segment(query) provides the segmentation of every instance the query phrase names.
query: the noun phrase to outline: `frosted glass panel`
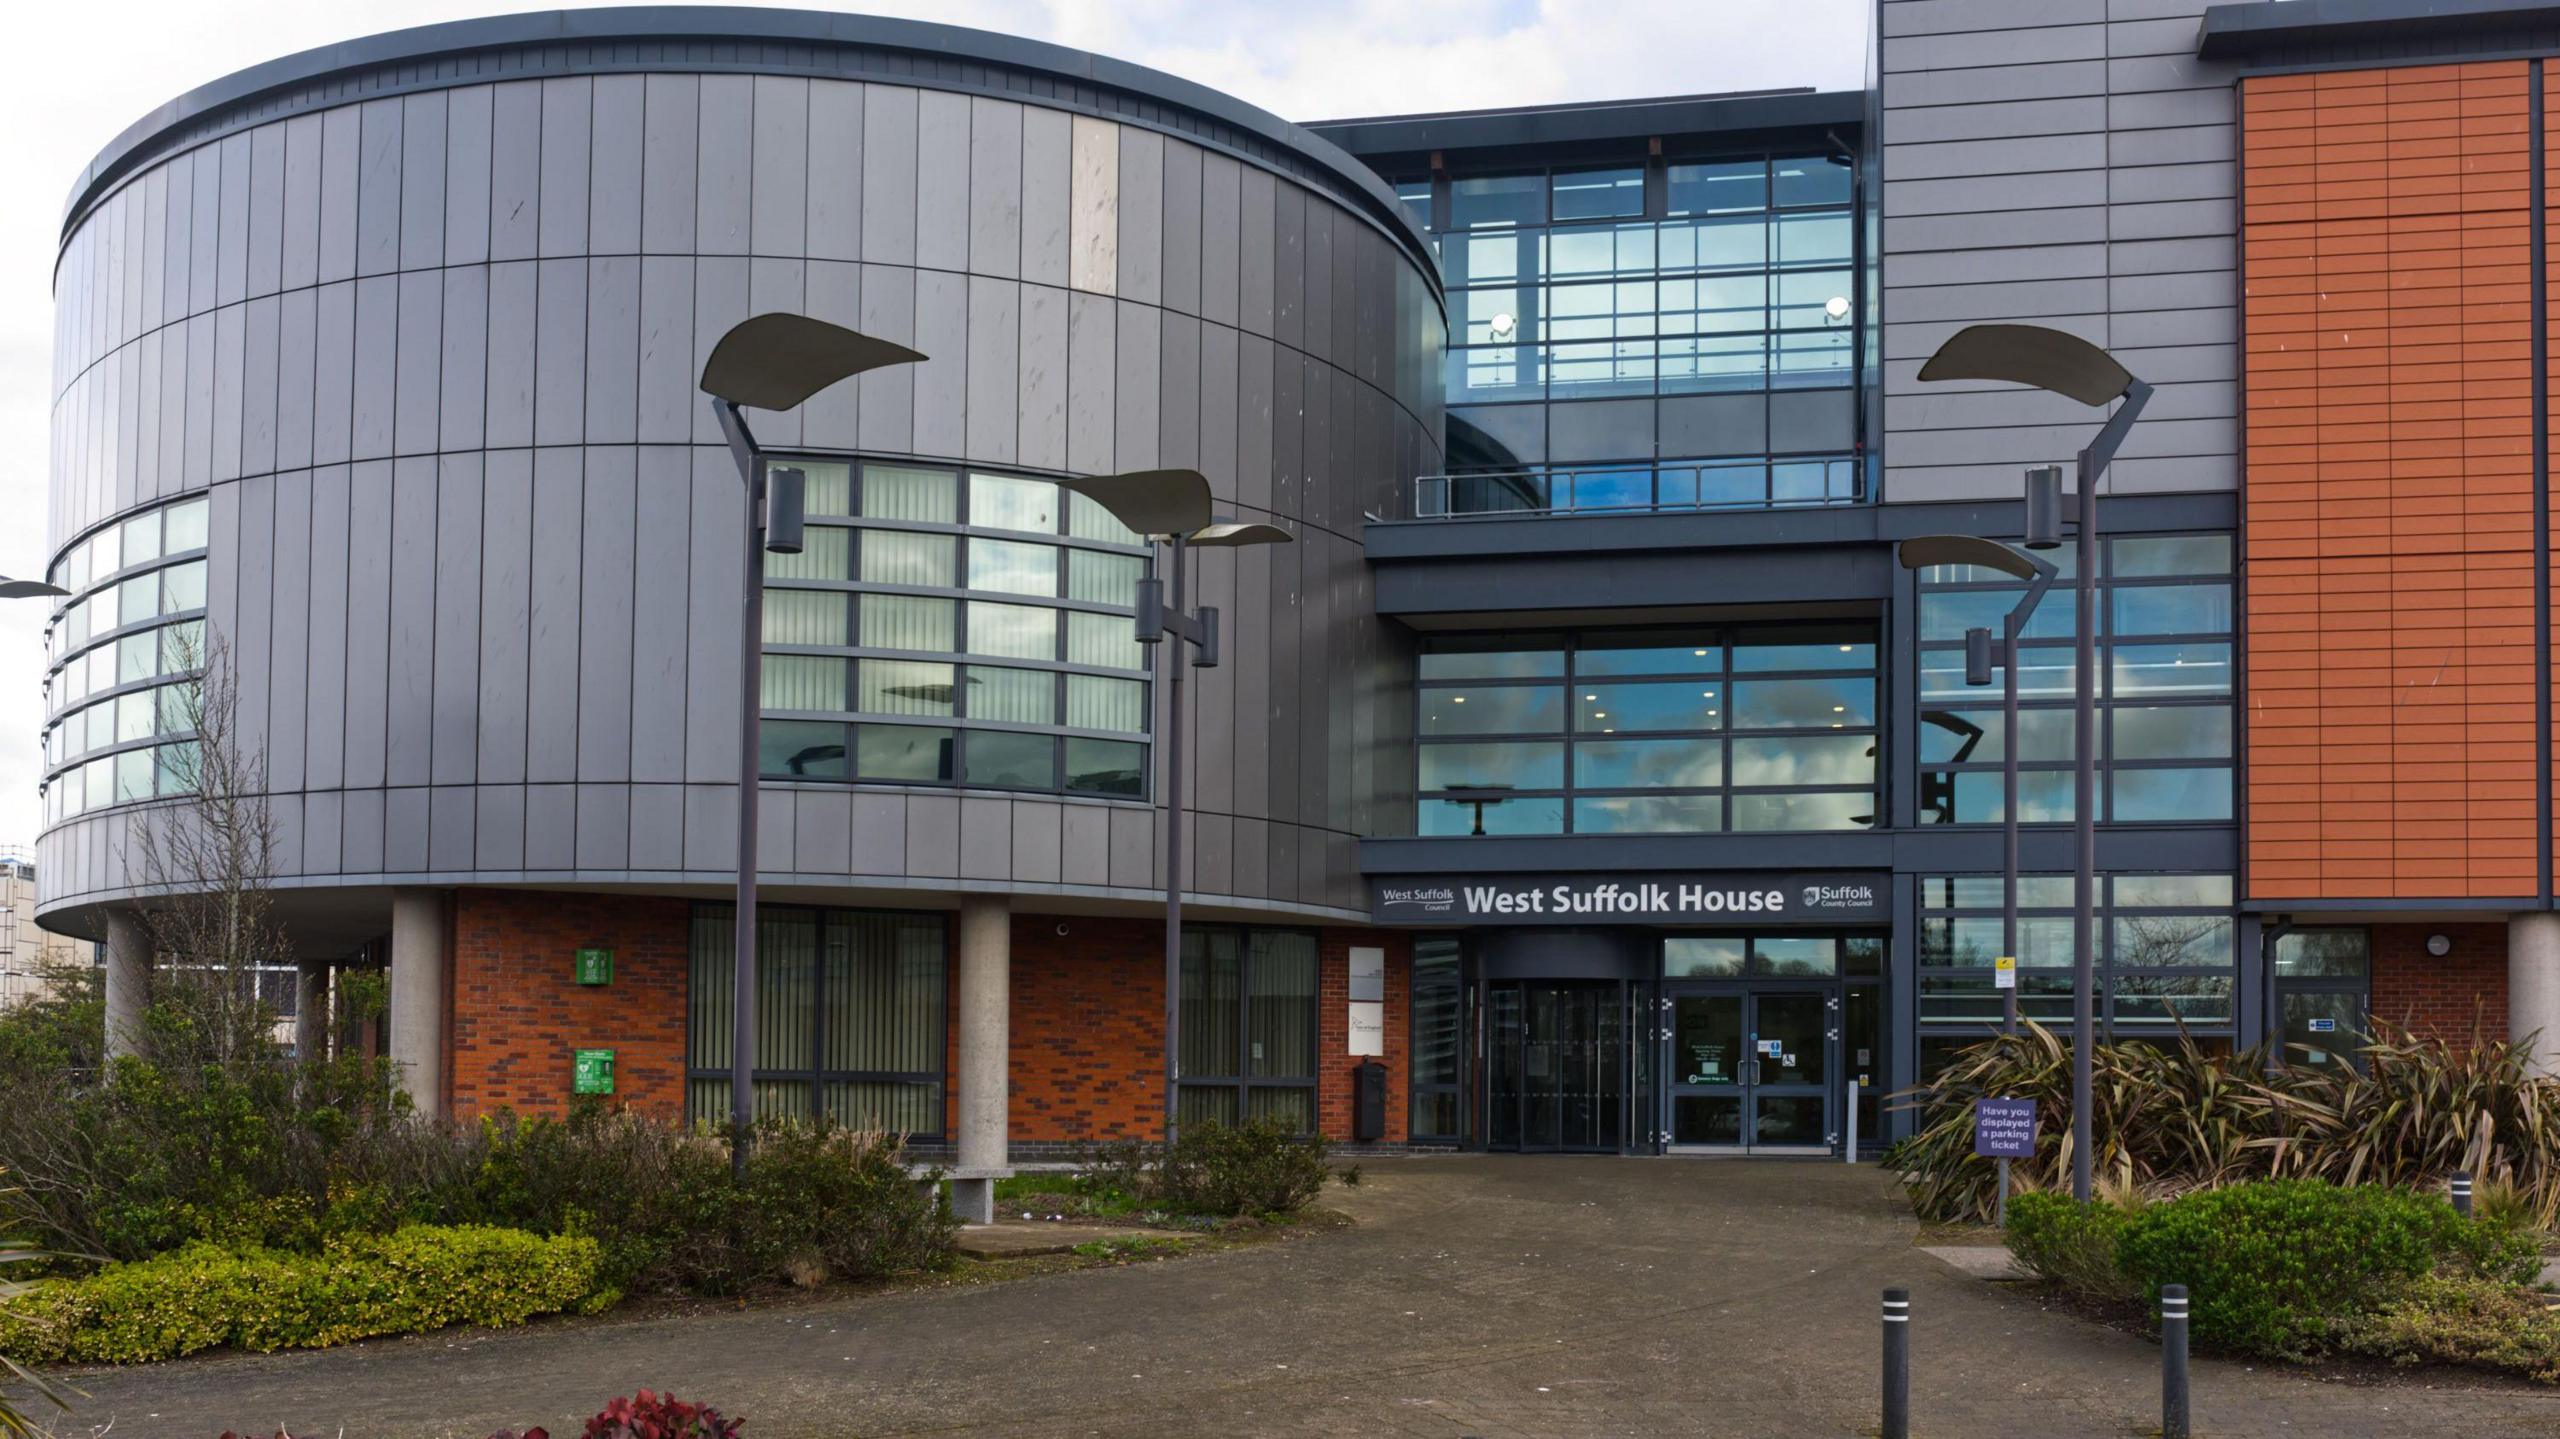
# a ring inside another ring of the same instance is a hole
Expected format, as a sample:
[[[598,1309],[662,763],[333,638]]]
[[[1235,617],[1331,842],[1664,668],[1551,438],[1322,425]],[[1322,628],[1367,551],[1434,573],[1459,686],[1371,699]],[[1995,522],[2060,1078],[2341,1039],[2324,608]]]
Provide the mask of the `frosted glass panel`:
[[[1047,671],[1023,670],[970,665],[966,704],[970,718],[1017,724],[1056,724],[1055,674]]]
[[[863,482],[863,512],[866,516],[916,522],[948,524],[958,523],[956,476],[950,472],[874,465],[865,467]]]
[[[767,655],[763,661],[762,707],[769,710],[840,711],[847,703],[847,661],[841,658],[785,655]]]
[[[953,714],[954,666],[945,664],[882,660],[861,660],[858,669],[858,708],[865,713],[892,715],[945,716]]]
[[[954,650],[955,601],[923,597],[873,594],[860,599],[861,641],[863,647],[948,652]]]
[[[803,533],[804,550],[798,554],[767,553],[766,572],[769,578],[844,581],[852,579],[851,553],[852,530],[821,526],[808,526]]]
[[[1067,679],[1067,725],[1072,728],[1143,732],[1146,727],[1146,687],[1143,682],[1072,674]]]
[[[847,596],[836,592],[781,590],[767,592],[764,598],[764,637],[768,644],[812,645],[845,645]]]
[[[954,541],[951,537],[868,529],[862,533],[860,579],[869,583],[950,589],[955,583]]]
[[[1134,637],[1134,622],[1126,616],[1072,612],[1067,615],[1067,658],[1070,663],[1137,670],[1147,668],[1143,648]]]

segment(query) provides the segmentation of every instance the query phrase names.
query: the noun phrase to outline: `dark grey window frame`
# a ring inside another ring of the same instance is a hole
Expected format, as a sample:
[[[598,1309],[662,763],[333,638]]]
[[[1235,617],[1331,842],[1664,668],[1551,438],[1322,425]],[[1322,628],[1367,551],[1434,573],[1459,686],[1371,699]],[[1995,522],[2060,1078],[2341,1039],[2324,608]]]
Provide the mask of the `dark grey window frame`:
[[[1417,677],[1414,710],[1416,804],[1496,805],[1520,799],[1556,799],[1563,808],[1559,830],[1485,832],[1570,835],[1581,833],[1845,833],[1884,828],[1883,789],[1887,772],[1883,744],[1888,702],[1882,683],[1886,628],[1872,621],[1823,619],[1525,632],[1517,637],[1525,641],[1554,638],[1564,659],[1560,675],[1520,678],[1450,679]],[[1705,741],[1720,746],[1719,783],[1713,786],[1580,788],[1576,783],[1580,744],[1603,740],[1603,734],[1576,729],[1571,711],[1571,691],[1583,684],[1638,684],[1710,677],[1720,686],[1761,681],[1866,679],[1876,686],[1869,723],[1832,730],[1719,727],[1715,729],[1630,732],[1620,737],[1629,741]],[[1834,734],[1868,737],[1876,753],[1869,824],[1838,829],[1784,830],[1736,829],[1734,819],[1735,800],[1756,795],[1851,794],[1853,787],[1838,785],[1738,785],[1733,781],[1732,741],[1813,737]],[[1550,743],[1562,746],[1563,785],[1522,790],[1423,789],[1419,764],[1426,748],[1467,744]],[[1423,706],[1429,693],[1445,690],[1548,689],[1562,691],[1568,707],[1558,730],[1429,736],[1422,729]],[[1632,635],[1656,629],[1683,642],[1710,635],[1722,652],[1714,671],[1581,675],[1575,662],[1587,635]],[[1733,665],[1737,636],[1777,634],[1791,628],[1829,635],[1857,628],[1876,657],[1866,668],[1815,670],[1742,670]],[[1574,808],[1577,798],[1716,797],[1720,803],[1719,823],[1714,830],[1576,830]],[[1434,633],[1428,639],[1468,639],[1482,636]]]
[[[1407,1141],[1463,1143],[1470,1133],[1471,1048],[1468,1015],[1470,987],[1467,981],[1464,942],[1457,932],[1414,935],[1408,980]],[[1455,1038],[1451,1080],[1422,1080],[1416,1067],[1423,1045],[1426,988],[1438,1003],[1445,1002]],[[1412,1122],[1425,1096],[1453,1098],[1456,1126],[1447,1131],[1421,1129]],[[1438,943],[1449,945],[1445,978],[1435,971],[1427,985],[1422,960],[1423,945]]]
[[[1079,664],[1068,659],[1069,613],[1099,614],[1135,627],[1134,608],[1068,598],[1068,552],[1083,551],[1138,560],[1141,578],[1153,574],[1154,548],[1068,535],[1072,501],[1061,497],[1057,531],[1046,533],[976,525],[971,521],[969,479],[977,475],[1053,482],[1074,477],[1067,472],[869,451],[832,451],[805,447],[767,453],[768,463],[787,466],[796,460],[848,468],[852,516],[809,514],[807,529],[848,531],[849,580],[767,577],[767,592],[799,591],[845,595],[846,645],[803,645],[766,641],[766,654],[845,659],[846,685],[842,710],[761,709],[762,720],[829,725],[843,729],[845,775],[764,772],[767,782],[934,788],[1051,795],[1138,803],[1152,797],[1155,654],[1142,649],[1143,671]],[[952,714],[929,716],[865,716],[858,708],[861,662],[866,659],[952,666]],[[896,650],[860,645],[862,596],[873,594],[944,599],[953,604],[953,651]],[[953,545],[953,585],[947,589],[868,582],[860,579],[865,533],[891,531],[950,537]],[[950,474],[955,486],[954,520],[948,524],[865,517],[865,467],[874,465]],[[967,653],[968,611],[972,602],[1037,606],[1059,614],[1052,654],[1047,660]],[[1060,554],[1058,589],[1047,596],[971,590],[967,585],[969,547],[974,540],[1041,544]],[[859,735],[863,727],[948,731],[951,747],[950,778],[866,776],[858,771]],[[968,715],[969,666],[1047,672],[1052,676],[1051,711],[1057,722],[1045,725],[976,718]],[[1053,782],[1047,786],[991,783],[969,779],[969,736],[974,732],[1049,736]],[[1076,728],[1067,724],[1069,676],[1086,675],[1142,685],[1141,718],[1147,728],[1134,732]],[[1078,739],[1134,746],[1139,786],[1134,793],[1069,787],[1068,742]]]
[[[944,912],[794,905],[758,905],[759,925],[774,915],[796,911],[814,914],[819,927],[817,947],[820,964],[809,1014],[811,1066],[799,1069],[769,1069],[759,1066],[753,1071],[752,1084],[801,1083],[807,1087],[807,1114],[824,1113],[826,1085],[842,1083],[933,1083],[942,1127],[934,1132],[907,1135],[912,1142],[929,1143],[945,1140],[950,1130],[949,1069],[953,926]],[[934,1051],[944,1061],[939,1069],[916,1071],[825,1069],[827,995],[824,969],[832,925],[856,915],[933,919],[941,929],[940,982],[935,986],[936,1010],[932,1029],[943,1038]],[[703,1067],[692,1049],[694,991],[689,981],[686,1023],[686,1109],[691,1120],[691,1092],[695,1081],[732,1079],[729,1066]],[[692,973],[692,937],[702,916],[715,910],[726,925],[736,913],[733,904],[704,900],[691,906],[687,920],[687,975]]]
[[[2133,905],[2116,903],[2116,886],[2123,881],[2157,878],[2222,879],[2236,884],[2236,877],[2221,871],[2147,871],[2101,876],[2096,906],[2095,1011],[2102,1039],[2129,1037],[2173,1038],[2182,1033],[2198,1039],[2238,1041],[2241,972],[2237,915],[2234,908],[2208,905]],[[1999,1031],[1999,990],[1990,986],[1991,966],[1930,963],[1923,949],[1931,921],[1960,919],[1997,928],[2002,912],[1996,891],[1981,904],[1934,903],[1929,881],[1948,879],[1984,881],[1995,891],[2001,878],[1996,872],[1922,876],[1916,909],[1912,969],[1915,987],[1913,1010],[1921,1043],[1947,1039],[1977,1041]],[[2116,920],[2190,917],[2229,925],[2232,949],[2228,965],[2118,966]],[[2227,1017],[2207,1022],[2147,1018],[2118,1019],[2119,982],[2184,978],[2224,979]],[[2072,1028],[2072,968],[2019,964],[2019,1015],[2067,1037]],[[1929,986],[1960,978],[1978,979],[1983,1018],[1931,1018]],[[2058,905],[2021,905],[2020,920],[2068,924],[2073,912],[2068,898]],[[2034,872],[2023,878],[2069,885],[2069,873]]]
[[[2292,929],[2277,939],[2268,956],[2268,976],[2272,989],[2273,1007],[2266,1028],[2274,1047],[2273,1059],[2280,1064],[2301,1063],[2301,1056],[2285,1049],[2285,1000],[2292,995],[2347,994],[2356,997],[2357,1037],[2369,1036],[2372,1017],[2371,989],[2374,959],[2371,926],[2321,924]],[[2362,941],[2363,963],[2360,973],[2350,976],[2311,976],[2289,977],[2281,973],[2277,965],[2284,941],[2300,934],[2356,933]],[[2346,1063],[2362,1067],[2351,1046],[2346,1055]]]
[[[2229,530],[2109,535],[2102,549],[2104,567],[2098,587],[2098,665],[2099,823],[2113,827],[2186,827],[2235,823],[2239,804],[2238,788],[2240,623],[2236,538]],[[2221,645],[2232,670],[2231,684],[2219,695],[2117,694],[2114,657],[2117,646]],[[2120,711],[2172,708],[2219,710],[2227,716],[2233,751],[2220,758],[2117,759],[2116,718]],[[2114,773],[2144,770],[2221,770],[2231,775],[2231,801],[2223,815],[2157,819],[2117,819]],[[2177,588],[2223,584],[2231,595],[2231,626],[2223,631],[2117,635],[2115,595],[2145,588]],[[2234,542],[2234,565],[2218,573],[2120,576],[2115,572],[2118,542],[2176,538],[2219,538]],[[1943,776],[1946,808],[1954,811],[1956,775],[1987,775],[1996,786],[2003,767],[1995,757],[1971,760],[1916,760],[1923,794],[1918,823],[1930,827],[1986,827],[2000,824],[1996,814],[1982,819],[1938,819],[1931,797],[1932,782]],[[1963,639],[1919,638],[1914,680],[1915,731],[1909,738],[1915,757],[1926,753],[1919,727],[1930,709],[1999,710],[1997,684],[1956,706],[1919,700],[1929,658],[1961,656]],[[1971,593],[2014,595],[2022,588],[2012,580],[1931,582],[1924,573],[1917,591],[1921,605],[1929,595]],[[2073,641],[2067,628],[2060,634],[2022,637],[2023,654],[2071,662]],[[2033,776],[2070,776],[2072,759],[2029,759],[2022,754],[2019,767],[2022,797]],[[2021,699],[2021,720],[2035,713],[2070,714],[2071,697]],[[2069,589],[2060,587],[2044,602],[2068,621],[2071,602]],[[2071,819],[2023,819],[2026,826],[2069,826]]]
[[[1249,1071],[1254,998],[1252,936],[1259,934],[1287,934],[1301,936],[1314,948],[1315,968],[1313,989],[1307,1000],[1309,1047],[1305,1077],[1259,1076],[1249,1074],[1196,1074],[1185,1070],[1180,1077],[1181,1091],[1233,1089],[1238,1124],[1253,1122],[1252,1092],[1294,1090],[1307,1093],[1308,1133],[1322,1131],[1320,1088],[1323,1052],[1324,955],[1319,931],[1288,926],[1185,924],[1185,936],[1200,935],[1205,962],[1207,936],[1217,933],[1233,934],[1239,938],[1236,1009],[1238,1063]],[[1186,994],[1185,1007],[1193,1001]],[[1183,968],[1189,970],[1187,955]]]

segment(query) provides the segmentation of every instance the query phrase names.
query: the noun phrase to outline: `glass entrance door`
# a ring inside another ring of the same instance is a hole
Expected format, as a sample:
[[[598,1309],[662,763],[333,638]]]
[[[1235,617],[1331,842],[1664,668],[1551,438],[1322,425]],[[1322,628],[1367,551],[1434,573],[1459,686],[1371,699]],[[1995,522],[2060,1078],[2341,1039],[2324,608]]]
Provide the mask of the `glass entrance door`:
[[[1834,1144],[1832,1076],[1837,1033],[1834,995],[1818,990],[1674,989],[1670,993],[1664,1092],[1669,1113],[1665,1127],[1672,1148],[1760,1153],[1829,1153]]]
[[[1622,1145],[1627,1092],[1624,1002],[1618,983],[1525,983],[1493,985],[1490,992],[1487,1140],[1491,1148],[1530,1151],[1618,1151]]]

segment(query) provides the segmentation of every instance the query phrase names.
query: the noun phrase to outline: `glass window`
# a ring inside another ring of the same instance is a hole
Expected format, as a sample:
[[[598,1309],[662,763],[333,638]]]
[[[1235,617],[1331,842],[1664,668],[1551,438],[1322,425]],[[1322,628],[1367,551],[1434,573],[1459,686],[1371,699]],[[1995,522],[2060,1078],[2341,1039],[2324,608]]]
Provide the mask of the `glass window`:
[[[1651,683],[1576,684],[1574,718],[1576,731],[1592,734],[1655,731],[1705,730],[1721,728],[1723,684],[1684,681]]]
[[[761,1117],[824,1115],[843,1126],[931,1136],[943,1130],[944,1067],[948,1033],[945,920],[939,915],[772,907],[760,914],[756,1100]],[[687,1118],[696,1123],[726,1118],[729,1103],[735,912],[726,904],[695,907],[690,925]]]
[[[120,697],[113,706],[115,713],[115,741],[121,743],[151,738],[156,732],[156,697],[161,690],[154,689],[133,692]]]
[[[1052,659],[1057,655],[1058,611],[1049,608],[1005,604],[973,599],[968,610],[968,650],[971,654],[1017,658]]]
[[[100,634],[116,629],[123,621],[120,611],[120,587],[111,585],[89,597],[84,603],[91,633]],[[151,612],[146,608],[144,616]]]
[[[1640,215],[1644,212],[1643,171],[1637,168],[1560,172],[1552,180],[1552,217],[1558,221]]]
[[[156,734],[172,734],[190,732],[196,728],[200,701],[198,687],[193,681],[159,686],[148,692],[154,699],[156,711],[155,724]]]
[[[173,613],[204,608],[206,595],[205,584],[206,565],[204,561],[198,560],[169,567],[161,573],[165,587],[160,613]]]
[[[2232,920],[2226,915],[2118,916],[2113,921],[2113,963],[2119,968],[2159,968],[2233,964],[2235,952]]]
[[[123,523],[121,545],[126,564],[140,564],[156,558],[161,554],[162,516],[158,513],[150,513],[127,520]]]
[[[1080,601],[1134,607],[1138,582],[1144,577],[1145,563],[1138,557],[1075,549],[1069,553],[1067,598]]]
[[[860,598],[861,643],[864,647],[949,653],[955,649],[955,602],[947,599],[870,593]]]
[[[850,517],[856,513],[852,500],[851,465],[804,459],[795,457],[789,462],[805,475],[804,506],[806,513],[815,516]]]
[[[1053,789],[1057,787],[1057,741],[1048,735],[981,730],[968,733],[964,750],[965,780],[969,785],[1008,788]]]
[[[1053,597],[1058,594],[1058,550],[1056,546],[972,537],[968,546],[968,588],[973,590]]]
[[[153,752],[156,760],[155,786],[158,794],[164,796],[196,792],[199,770],[198,745],[192,741],[158,746]]]
[[[966,685],[968,717],[1003,723],[1049,725],[1058,724],[1057,678],[1053,672],[970,665]]]
[[[2111,645],[2112,694],[2175,695],[2179,694],[2228,695],[2231,690],[2231,646],[2225,642],[2160,645]]]
[[[848,705],[848,661],[838,657],[771,654],[762,658],[762,708],[769,710],[840,711]]]
[[[1745,970],[1746,941],[1740,938],[1677,936],[1664,940],[1664,972],[1666,979],[1739,977]]]
[[[1778,263],[1791,267],[1810,265],[1845,267],[1852,259],[1850,214],[1843,212],[1784,214],[1775,219]],[[1844,286],[1835,292],[1847,294]]]
[[[1733,740],[1733,783],[1744,786],[1874,785],[1877,741],[1868,735],[1803,735],[1786,737],[1744,738]]]
[[[863,474],[863,513],[870,517],[925,523],[954,524],[958,521],[957,478],[952,472],[883,465],[866,465]]]
[[[1838,940],[1825,937],[1755,937],[1751,942],[1753,967],[1757,972],[1788,977],[1826,977],[1839,973]]]
[[[1480,638],[1427,640],[1417,668],[1422,679],[1534,678],[1564,674],[1563,646],[1554,642],[1531,646],[1514,639]]]
[[[2232,566],[2232,537],[2226,533],[2201,535],[2124,537],[2109,541],[2111,574],[2121,577],[2229,574]]]
[[[969,481],[969,523],[974,526],[1056,535],[1060,521],[1060,497],[1068,492],[1048,481],[999,475],[971,474]]]
[[[157,635],[149,630],[125,636],[111,647],[117,660],[116,684],[128,683],[151,678],[155,675],[160,643]]]
[[[1538,175],[1463,178],[1451,182],[1451,227],[1458,229],[1543,223],[1547,218],[1545,177]]]
[[[1657,795],[1585,796],[1574,799],[1574,828],[1577,833],[1648,833],[1717,831],[1722,828],[1724,801],[1719,795]]]
[[[865,778],[895,781],[932,782],[953,780],[954,731],[950,729],[900,725],[865,724],[858,726],[858,773]]]
[[[764,597],[764,637],[767,644],[840,646],[846,642],[847,595],[836,592],[805,590],[768,590]]]
[[[1722,638],[1706,634],[1683,636],[1648,631],[1619,634],[1600,634],[1583,637],[1576,646],[1574,668],[1577,675],[1626,675],[1716,673],[1724,667]]]
[[[167,626],[158,631],[160,656],[159,673],[169,674],[200,668],[203,663],[203,621],[198,620]]]
[[[1071,728],[1114,730],[1142,734],[1147,728],[1146,686],[1143,682],[1085,675],[1066,676],[1066,725]]]
[[[1425,936],[1414,942],[1410,974],[1410,1135],[1418,1139],[1459,1139],[1465,1132],[1465,1040],[1463,972],[1459,942],[1454,937]]]
[[[2224,759],[2232,757],[2232,710],[2226,705],[2122,706],[2108,711],[2112,732],[2112,756],[2117,760],[2211,758]],[[2047,711],[2052,715],[2067,716],[2069,711]]]
[[[1563,745],[1554,742],[1426,744],[1419,748],[1419,783],[1424,790],[1472,789],[1555,789],[1564,787]]]
[[[1550,686],[1486,686],[1463,689],[1426,688],[1420,692],[1423,735],[1533,733],[1559,731],[1563,728],[1562,691]]]
[[[858,662],[856,708],[870,714],[932,716],[954,715],[954,668],[951,664],[865,659]]]
[[[90,577],[93,582],[104,578],[122,567],[120,528],[111,526],[94,534],[87,543]]]
[[[1668,167],[1668,212],[1675,216],[1762,210],[1768,207],[1769,167],[1765,160],[1751,160],[1672,165]]]
[[[946,535],[908,533],[884,530],[862,531],[859,578],[865,583],[949,589],[955,585],[954,539]]]
[[[2232,593],[2229,584],[2198,585],[2145,585],[2113,589],[2113,632],[2118,635],[2213,634],[2232,632]]]
[[[1737,831],[1823,831],[1867,828],[1873,824],[1877,801],[1871,790],[1851,793],[1739,793],[1732,798],[1732,828]]]
[[[1135,639],[1133,622],[1129,617],[1070,611],[1066,616],[1067,634],[1067,659],[1069,663],[1136,670],[1148,668],[1144,649]]]
[[[1072,736],[1066,739],[1066,788],[1072,791],[1129,797],[1142,797],[1145,786],[1145,748],[1138,744]]]
[[[1733,687],[1734,725],[1740,729],[1835,728],[1872,725],[1875,721],[1876,684],[1871,678],[1841,679],[1755,680],[1737,682]]]
[[[1782,207],[1814,205],[1844,205],[1850,203],[1852,170],[1847,156],[1839,155],[1782,158],[1773,162],[1775,203]]]
[[[1723,783],[1723,744],[1715,739],[1675,739],[1671,740],[1584,740],[1575,746],[1575,783],[1586,789],[1657,788],[1710,788]],[[1523,787],[1545,787],[1534,781],[1522,780]],[[1437,747],[1425,747],[1426,758]]]
[[[2363,978],[2369,971],[2369,932],[2360,928],[2336,928],[2328,929],[2300,929],[2286,933],[2277,940],[2274,960],[2277,979],[2335,978]]]
[[[2232,814],[2233,772],[2227,768],[2199,769],[2145,769],[2116,769],[2109,776],[2113,820],[2120,822],[2207,821],[2228,820]]]
[[[1563,833],[1565,800],[1557,796],[1526,796],[1479,792],[1456,797],[1426,796],[1418,802],[1418,829],[1425,836],[1457,836],[1498,834],[1554,834]]]
[[[1393,187],[1398,201],[1416,227],[1426,232],[1432,230],[1432,182],[1426,179],[1397,181]]]
[[[1998,763],[2003,759],[2004,717],[1999,709],[1960,710],[1929,707],[1919,711],[1921,760],[1933,763]],[[2021,763],[2069,762],[2072,754],[2073,714],[2069,709],[2035,708],[2020,710]]]
[[[768,552],[765,558],[767,578],[831,581],[848,581],[852,579],[852,530],[811,524],[803,530],[803,550],[797,554]]]
[[[123,623],[134,623],[154,617],[158,612],[160,587],[157,575],[144,574],[125,580],[118,588],[117,608]]]
[[[162,553],[172,555],[203,548],[207,545],[208,508],[206,500],[200,498],[172,506],[165,511]]]
[[[759,727],[759,767],[762,775],[794,778],[843,779],[850,773],[847,757],[847,728],[844,724],[767,719]]]
[[[1835,636],[1811,634],[1801,630],[1745,631],[1735,638],[1734,667],[1737,671],[1792,671],[1873,670],[1876,666],[1875,646],[1868,632],[1842,632]]]

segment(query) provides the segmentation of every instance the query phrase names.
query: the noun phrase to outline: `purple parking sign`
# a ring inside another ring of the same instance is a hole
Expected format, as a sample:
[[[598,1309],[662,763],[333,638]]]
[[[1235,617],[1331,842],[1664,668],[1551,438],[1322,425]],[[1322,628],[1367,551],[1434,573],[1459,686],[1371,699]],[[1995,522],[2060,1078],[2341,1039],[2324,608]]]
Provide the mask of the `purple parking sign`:
[[[1986,1099],[1977,1100],[1974,1154],[1983,1157],[2025,1159],[2033,1157],[2036,1137],[2035,1101],[2023,1099]]]

